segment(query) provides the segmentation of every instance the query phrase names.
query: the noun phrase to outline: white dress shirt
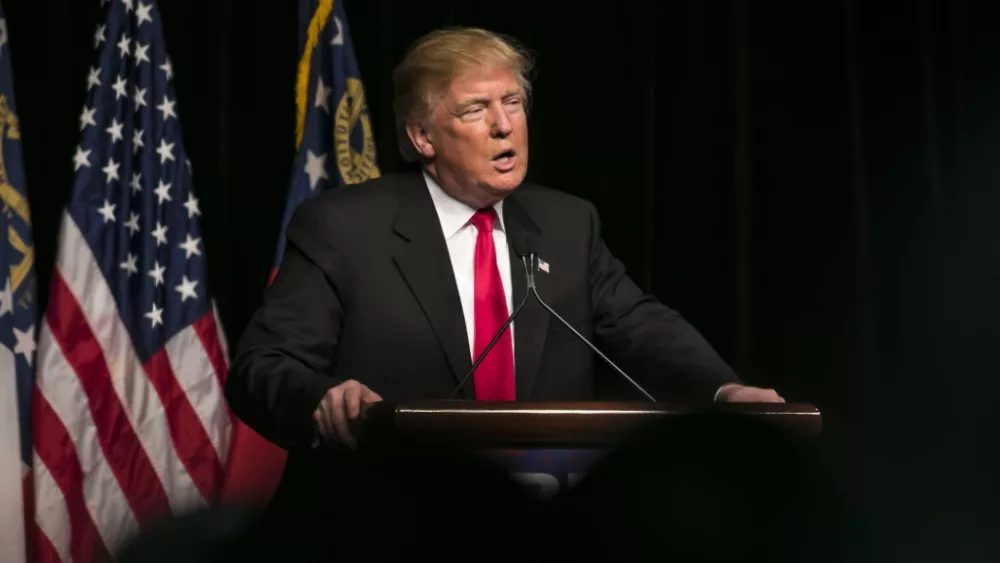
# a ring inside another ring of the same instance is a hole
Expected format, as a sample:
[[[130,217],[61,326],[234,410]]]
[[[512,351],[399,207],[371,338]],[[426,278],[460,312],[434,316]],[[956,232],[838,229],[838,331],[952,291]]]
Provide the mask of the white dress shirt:
[[[465,319],[471,359],[475,360],[474,351],[475,325],[474,319],[475,273],[475,253],[478,231],[470,222],[476,210],[448,195],[425,171],[423,174],[440,221],[450,257]],[[494,206],[500,222],[494,222],[493,237],[496,250],[496,258],[507,303],[507,315],[513,308],[510,260],[502,210],[503,201]],[[514,322],[508,329],[513,337]]]

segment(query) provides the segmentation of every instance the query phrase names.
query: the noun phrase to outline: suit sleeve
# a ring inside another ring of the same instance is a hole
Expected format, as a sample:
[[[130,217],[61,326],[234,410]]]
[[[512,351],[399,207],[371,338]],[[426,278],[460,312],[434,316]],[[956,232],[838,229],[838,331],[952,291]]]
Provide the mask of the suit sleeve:
[[[724,384],[740,382],[738,376],[697,330],[678,313],[642,291],[627,275],[623,264],[612,255],[602,239],[599,215],[590,205],[590,273],[593,305],[595,313],[595,336],[627,373],[657,389],[666,388],[679,389],[692,394],[698,399],[712,401],[717,390]]]
[[[233,411],[248,425],[267,439],[286,448],[308,447],[315,436],[312,414],[327,391],[343,381],[331,376],[343,311],[332,273],[336,268],[336,254],[323,229],[319,210],[307,204],[299,205],[287,230],[287,246],[278,271],[241,338],[226,383],[226,396]]]

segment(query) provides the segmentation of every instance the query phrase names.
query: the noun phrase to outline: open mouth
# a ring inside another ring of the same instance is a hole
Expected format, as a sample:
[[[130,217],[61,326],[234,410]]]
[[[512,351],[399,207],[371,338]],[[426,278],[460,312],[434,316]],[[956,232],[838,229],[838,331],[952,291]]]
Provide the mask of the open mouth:
[[[500,166],[507,166],[512,164],[517,153],[512,149],[508,149],[495,155],[492,160],[496,164]]]

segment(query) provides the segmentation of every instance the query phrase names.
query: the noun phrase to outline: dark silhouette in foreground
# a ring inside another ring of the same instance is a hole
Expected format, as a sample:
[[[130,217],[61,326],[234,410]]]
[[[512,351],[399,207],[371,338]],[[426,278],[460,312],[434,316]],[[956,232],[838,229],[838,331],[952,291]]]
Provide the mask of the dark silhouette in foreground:
[[[683,418],[647,428],[608,453],[578,487],[546,503],[533,498],[501,468],[477,456],[437,444],[395,441],[369,444],[357,451],[319,454],[310,470],[325,473],[328,485],[307,498],[289,499],[299,517],[282,521],[238,507],[221,507],[182,517],[138,538],[121,552],[118,562],[266,560],[283,561],[343,561],[353,557],[380,560],[418,559],[424,556],[439,560],[663,560],[693,562],[778,561],[839,561],[834,538],[842,518],[832,481],[810,445],[761,423],[739,417]]]

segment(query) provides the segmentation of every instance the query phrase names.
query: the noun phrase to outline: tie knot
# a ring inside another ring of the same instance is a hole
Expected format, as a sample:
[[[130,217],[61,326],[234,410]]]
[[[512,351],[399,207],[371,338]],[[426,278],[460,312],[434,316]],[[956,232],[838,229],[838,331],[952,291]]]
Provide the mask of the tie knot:
[[[491,207],[492,208],[481,209],[477,210],[470,222],[481,232],[492,232],[494,221],[497,215],[495,209]]]

